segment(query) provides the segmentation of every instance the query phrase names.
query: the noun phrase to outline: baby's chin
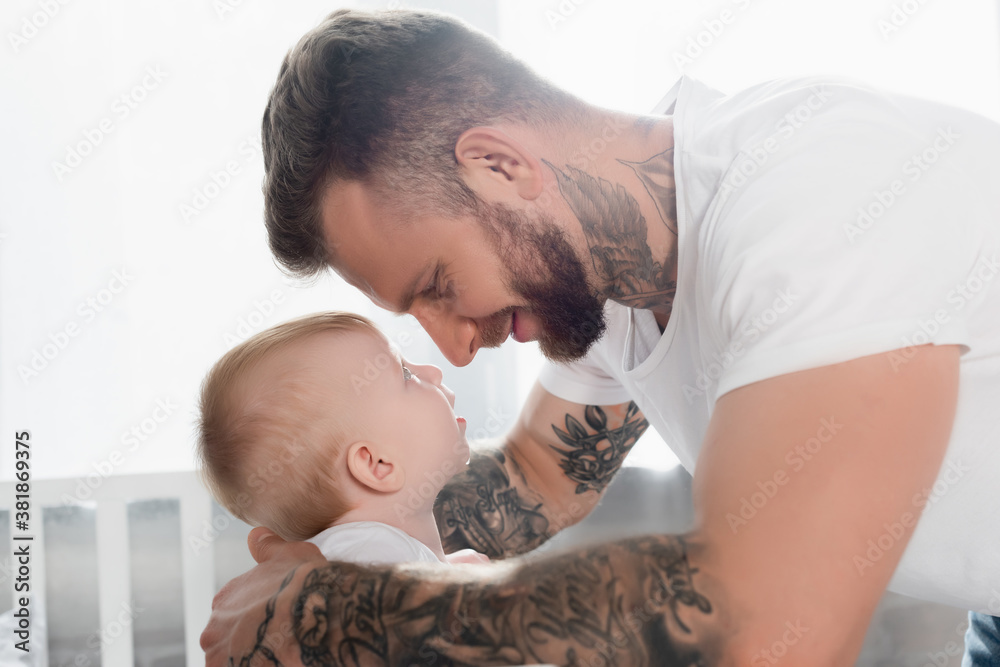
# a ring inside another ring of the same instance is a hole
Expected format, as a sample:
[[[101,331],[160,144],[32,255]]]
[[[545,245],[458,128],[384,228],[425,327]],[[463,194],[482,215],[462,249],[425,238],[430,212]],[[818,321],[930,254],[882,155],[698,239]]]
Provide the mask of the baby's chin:
[[[471,458],[471,447],[467,440],[466,441],[463,436],[462,443],[464,447],[457,458],[457,460],[462,469],[467,467]]]
[[[471,454],[471,447],[463,431],[456,434],[456,438],[452,447],[452,451],[454,454],[453,460],[457,462],[464,467],[469,461]]]

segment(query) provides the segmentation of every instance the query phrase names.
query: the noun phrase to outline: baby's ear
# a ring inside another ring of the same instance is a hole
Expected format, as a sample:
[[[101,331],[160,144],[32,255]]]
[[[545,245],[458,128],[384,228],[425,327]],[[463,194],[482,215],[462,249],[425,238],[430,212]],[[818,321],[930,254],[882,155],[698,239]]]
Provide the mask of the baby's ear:
[[[402,489],[405,479],[405,475],[401,466],[388,458],[388,453],[381,450],[376,444],[365,441],[360,441],[352,444],[348,449],[346,459],[348,469],[351,475],[362,485],[374,491],[382,493],[393,493]]]

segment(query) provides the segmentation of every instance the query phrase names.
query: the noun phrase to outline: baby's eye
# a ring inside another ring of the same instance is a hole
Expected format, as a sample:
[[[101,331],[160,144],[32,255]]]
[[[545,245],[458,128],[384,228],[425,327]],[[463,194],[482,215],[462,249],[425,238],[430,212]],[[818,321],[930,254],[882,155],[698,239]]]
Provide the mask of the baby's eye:
[[[405,366],[402,367],[404,381],[408,381],[413,378],[413,373]]]

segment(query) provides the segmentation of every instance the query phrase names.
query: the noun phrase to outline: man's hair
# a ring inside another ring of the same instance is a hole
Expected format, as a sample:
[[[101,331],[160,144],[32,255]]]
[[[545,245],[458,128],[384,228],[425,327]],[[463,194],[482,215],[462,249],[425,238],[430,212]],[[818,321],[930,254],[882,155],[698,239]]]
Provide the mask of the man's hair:
[[[277,375],[261,377],[255,371],[276,353],[315,334],[330,333],[366,332],[384,336],[370,320],[359,315],[341,312],[328,312],[297,318],[256,334],[226,353],[210,370],[201,386],[197,449],[203,479],[217,500],[233,515],[249,524],[266,526],[287,540],[304,540],[324,530],[348,510],[334,469],[344,435],[351,427],[350,406],[330,405],[338,394],[330,389],[335,381],[306,359],[282,368]]]
[[[478,199],[460,178],[454,151],[458,136],[471,127],[512,121],[540,129],[579,117],[585,106],[579,99],[549,83],[483,33],[450,16],[426,11],[393,10],[371,13],[342,9],[333,13],[300,40],[284,59],[263,116],[262,144],[265,167],[265,220],[271,250],[286,272],[304,279],[319,276],[334,259],[329,248],[337,242],[324,236],[320,208],[322,197],[332,184],[351,180],[364,183],[384,201],[407,202],[406,206],[391,204],[401,216],[432,212],[453,217],[473,211]]]

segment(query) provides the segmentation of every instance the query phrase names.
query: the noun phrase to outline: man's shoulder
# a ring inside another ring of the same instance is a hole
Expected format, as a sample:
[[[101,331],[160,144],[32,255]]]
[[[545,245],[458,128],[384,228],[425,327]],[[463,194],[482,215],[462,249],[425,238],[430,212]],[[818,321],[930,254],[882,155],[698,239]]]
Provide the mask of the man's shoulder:
[[[855,77],[833,74],[816,74],[805,76],[791,76],[770,78],[756,83],[724,90],[690,76],[682,76],[675,87],[680,98],[684,96],[679,92],[686,89],[687,95],[692,101],[708,102],[710,111],[721,112],[753,111],[763,109],[768,103],[779,103],[817,96],[823,101],[837,97],[850,97],[865,99],[874,104],[883,104],[897,97],[915,100],[920,99],[893,92]]]
[[[940,128],[953,124],[975,129],[977,133],[1000,137],[1000,124],[975,112],[940,101],[878,86],[857,78],[839,75],[815,75],[771,79],[730,92],[722,92],[696,79],[684,76],[679,83],[676,113],[681,117],[681,149],[695,155],[732,156],[762,147],[772,155],[794,152],[796,146],[812,150],[819,142],[832,150],[844,139],[856,139],[856,150],[884,151],[896,148],[880,145],[880,141],[932,140]]]

